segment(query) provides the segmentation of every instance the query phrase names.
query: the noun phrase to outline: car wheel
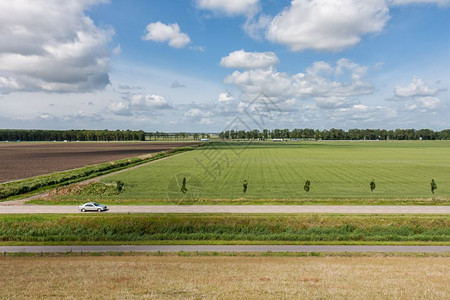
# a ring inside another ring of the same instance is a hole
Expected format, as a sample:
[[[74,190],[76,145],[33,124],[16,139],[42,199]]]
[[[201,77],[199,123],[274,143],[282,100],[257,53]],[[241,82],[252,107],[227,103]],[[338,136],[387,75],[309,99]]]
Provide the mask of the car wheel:
[[[81,210],[81,212],[85,212],[86,211],[83,207]]]
[[[100,212],[103,210],[100,208],[98,208],[97,211]]]

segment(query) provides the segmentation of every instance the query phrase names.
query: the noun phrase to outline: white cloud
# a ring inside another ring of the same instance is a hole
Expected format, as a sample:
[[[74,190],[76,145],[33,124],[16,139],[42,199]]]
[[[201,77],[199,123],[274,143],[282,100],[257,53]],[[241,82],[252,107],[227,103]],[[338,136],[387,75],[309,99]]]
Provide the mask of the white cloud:
[[[127,116],[132,115],[129,102],[125,101],[121,101],[113,103],[109,106],[108,105],[108,110],[114,114],[119,115],[123,115]]]
[[[441,100],[437,98],[433,97],[417,97],[419,98],[415,98],[413,103],[406,104],[405,106],[406,110],[412,111],[416,111],[417,110],[422,112],[431,111],[435,110],[440,107],[441,103]]]
[[[218,102],[227,102],[232,101],[235,99],[232,96],[227,93],[220,93],[218,98]]]
[[[108,110],[112,113],[118,115],[130,116],[131,115],[138,115],[155,111],[156,110],[172,109],[173,107],[164,97],[157,95],[152,95],[134,94],[127,97],[120,101],[115,102],[108,106]]]
[[[222,58],[220,64],[221,66],[229,68],[242,68],[251,69],[260,68],[264,68],[277,65],[280,61],[274,52],[247,52],[242,49],[237,51],[232,52],[227,56]]]
[[[184,113],[184,116],[192,118],[200,118],[207,117],[211,116],[211,113],[207,111],[202,110],[198,108],[194,108],[190,109]]]
[[[308,49],[327,51],[338,51],[355,45],[360,41],[362,36],[368,34],[381,32],[389,18],[389,11],[384,0],[293,0],[290,7],[286,8],[273,19],[267,30],[266,38],[273,42],[287,45],[293,51],[302,51]]]
[[[149,40],[159,42],[167,42],[171,47],[178,48],[182,48],[191,42],[190,37],[186,34],[181,32],[178,23],[170,24],[165,24],[158,21],[158,22],[148,24],[146,28],[148,33],[142,38],[145,40]]]
[[[258,8],[259,0],[196,0],[197,7],[204,10],[208,10],[217,13],[226,14],[224,15],[233,16],[243,14],[245,15],[254,14]]]
[[[371,84],[366,80],[365,75],[368,69],[353,62],[347,59],[341,59],[333,66],[324,62],[316,62],[303,73],[298,73],[293,75],[283,72],[279,72],[273,67],[253,69],[242,71],[235,71],[225,78],[225,83],[237,85],[242,90],[242,99],[251,101],[262,92],[276,101],[283,101],[292,98],[325,97],[350,97],[358,95],[370,94],[373,90]]]
[[[157,95],[146,95],[138,94],[136,95],[132,95],[129,99],[131,108],[135,108],[144,110],[163,109],[168,109],[172,108],[172,106],[164,97]]]
[[[109,45],[114,34],[111,28],[98,27],[84,12],[89,6],[107,2],[103,0],[86,0],[63,2],[56,0],[32,0],[0,1],[0,76],[2,82],[0,88],[2,93],[17,91],[79,92],[83,92],[104,89],[109,82],[109,68],[110,54]]]
[[[400,86],[396,86],[394,90],[394,94],[398,97],[406,98],[413,97],[421,97],[432,96],[436,95],[439,91],[439,89],[434,89],[429,87],[422,79],[414,77],[409,85],[405,87]]]

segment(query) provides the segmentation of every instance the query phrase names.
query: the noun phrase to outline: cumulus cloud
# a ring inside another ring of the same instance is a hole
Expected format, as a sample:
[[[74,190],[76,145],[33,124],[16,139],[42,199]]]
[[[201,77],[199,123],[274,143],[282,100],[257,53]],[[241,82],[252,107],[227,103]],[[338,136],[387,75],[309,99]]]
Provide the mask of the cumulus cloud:
[[[213,114],[209,111],[205,109],[196,108],[192,108],[190,109],[184,113],[184,116],[190,118],[192,122],[193,121],[201,125],[210,125],[214,123],[212,119]]]
[[[222,58],[220,64],[221,66],[229,68],[242,68],[247,69],[264,68],[277,65],[280,61],[274,52],[247,52],[242,49],[237,51],[232,52],[227,56]]]
[[[422,96],[420,97],[432,96],[436,95],[439,91],[439,89],[434,89],[429,87],[422,79],[414,77],[409,85],[405,87],[400,86],[396,86],[394,90],[394,94],[398,97],[405,98],[413,97],[417,97]]]
[[[104,89],[106,85],[110,83],[108,74],[110,57],[111,52],[109,47],[114,31],[110,28],[98,27],[84,12],[92,5],[107,2],[103,0],[86,0],[63,2],[56,0],[38,0],[32,1],[18,0],[0,2],[0,87],[2,94],[17,91],[77,92],[84,92]]]
[[[202,110],[198,108],[194,108],[190,109],[184,113],[184,116],[194,118],[204,117],[208,117],[211,116],[211,113],[207,111]]]
[[[415,98],[413,103],[409,103],[405,105],[405,109],[409,111],[419,111],[423,112],[435,110],[440,106],[441,102],[441,100],[437,98],[433,97],[417,97],[419,98]]]
[[[261,93],[263,93],[276,101],[284,101],[291,98],[324,97],[350,97],[358,95],[371,94],[373,89],[371,85],[365,77],[368,68],[357,64],[347,59],[341,59],[333,66],[325,62],[316,62],[302,73],[292,74],[284,72],[279,72],[272,66],[264,68],[256,68],[243,71],[235,71],[225,78],[225,83],[236,85],[242,90],[242,98],[247,101],[251,101]]]
[[[157,110],[172,109],[173,107],[164,97],[157,95],[151,95],[135,94],[124,98],[121,101],[115,102],[108,106],[108,110],[112,113],[118,115],[123,115],[128,116],[133,115],[137,115],[150,112]]]
[[[165,24],[159,21],[157,22],[148,24],[146,28],[148,33],[142,38],[145,40],[149,40],[159,42],[167,42],[171,47],[178,48],[182,48],[191,42],[190,37],[186,34],[181,32],[178,23],[170,24]]]
[[[355,45],[360,41],[362,36],[368,34],[381,32],[389,18],[389,11],[384,0],[293,0],[290,6],[274,17],[267,30],[267,39],[273,42],[286,45],[293,51],[302,51],[308,49],[327,51],[338,51]]]
[[[172,106],[164,97],[157,95],[148,95],[136,94],[138,95],[133,95],[129,98],[130,104],[133,108],[141,109],[143,110],[164,109],[168,109],[172,108]]]
[[[226,102],[233,101],[234,99],[231,95],[225,92],[226,93],[220,93],[218,98],[218,102]]]
[[[440,99],[433,97],[420,97],[418,98],[413,98],[415,99],[411,102],[404,105],[404,109],[407,111],[413,112],[414,111],[423,113],[427,112],[431,112],[435,111],[440,107],[442,103]]]
[[[112,113],[118,115],[128,116],[132,115],[132,111],[130,109],[130,103],[127,101],[118,101],[120,102],[115,102],[108,106],[108,110]]]
[[[196,4],[198,8],[211,11],[216,13],[223,14],[230,16],[233,16],[242,14],[246,15],[255,13],[258,8],[259,0],[196,0]]]
[[[395,98],[392,100],[396,100],[407,101],[404,105],[404,110],[407,111],[428,112],[432,112],[442,106],[442,102],[439,98],[435,97],[443,90],[436,88],[432,88],[427,85],[422,79],[414,77],[409,85],[405,86],[396,86],[394,89]]]

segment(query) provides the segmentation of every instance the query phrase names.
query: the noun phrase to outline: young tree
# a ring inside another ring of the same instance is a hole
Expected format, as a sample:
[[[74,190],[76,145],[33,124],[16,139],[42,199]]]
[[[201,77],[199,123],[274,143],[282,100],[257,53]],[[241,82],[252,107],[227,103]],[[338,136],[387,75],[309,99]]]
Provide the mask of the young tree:
[[[434,192],[437,188],[437,186],[433,178],[430,185],[431,185],[431,191],[433,195],[434,193]]]
[[[116,185],[118,193],[121,193],[123,189],[124,185],[124,184],[123,182],[119,180],[119,181],[116,182]]]
[[[310,186],[311,184],[310,180],[306,180],[304,185],[304,189],[307,194],[310,190]]]
[[[373,179],[370,183],[370,188],[372,195],[373,193],[373,192],[375,189],[376,188],[375,179]]]
[[[186,185],[186,179],[184,176],[183,178],[181,190],[182,193],[185,194],[186,194],[187,190]]]
[[[248,184],[247,180],[244,180],[243,187],[243,193],[245,194],[247,190],[248,186]]]

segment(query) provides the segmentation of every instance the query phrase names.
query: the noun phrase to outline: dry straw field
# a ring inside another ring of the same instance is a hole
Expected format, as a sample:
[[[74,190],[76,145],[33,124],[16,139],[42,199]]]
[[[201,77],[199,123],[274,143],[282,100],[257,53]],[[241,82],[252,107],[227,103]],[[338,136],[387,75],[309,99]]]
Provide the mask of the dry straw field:
[[[85,298],[100,299],[117,298],[124,299],[250,299],[448,299],[450,294],[448,283],[448,276],[450,269],[450,259],[446,257],[279,257],[191,257],[169,256],[105,256],[97,257],[0,257],[0,270],[2,277],[0,288],[0,298],[78,299]]]

